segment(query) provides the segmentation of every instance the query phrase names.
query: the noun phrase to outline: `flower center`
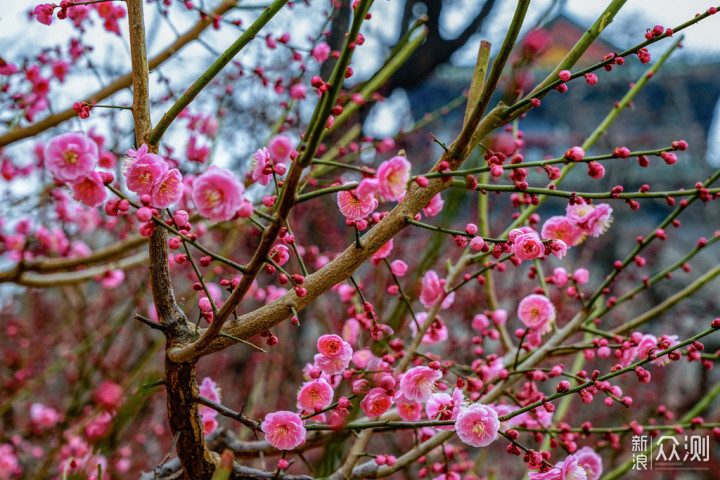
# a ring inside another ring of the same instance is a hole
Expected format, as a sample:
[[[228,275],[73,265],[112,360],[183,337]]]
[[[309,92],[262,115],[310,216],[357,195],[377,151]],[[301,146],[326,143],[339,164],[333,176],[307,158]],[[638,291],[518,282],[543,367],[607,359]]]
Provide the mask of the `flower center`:
[[[484,423],[480,421],[476,421],[473,425],[472,431],[475,435],[479,436],[483,435],[485,431],[485,427]]]
[[[68,151],[64,153],[64,157],[67,164],[72,164],[70,165],[77,163],[78,159],[78,155],[74,152],[72,151]]]
[[[211,190],[206,193],[205,196],[206,201],[211,207],[215,207],[221,203],[223,198],[222,192],[215,190]]]

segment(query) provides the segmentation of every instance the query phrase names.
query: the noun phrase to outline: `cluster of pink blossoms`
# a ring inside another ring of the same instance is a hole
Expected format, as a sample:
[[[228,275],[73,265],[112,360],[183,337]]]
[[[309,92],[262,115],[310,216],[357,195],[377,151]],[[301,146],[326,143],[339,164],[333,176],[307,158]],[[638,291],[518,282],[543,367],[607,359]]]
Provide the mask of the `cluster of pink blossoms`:
[[[337,386],[341,378],[351,378],[346,375],[351,358],[357,369],[374,372],[354,381],[352,387],[354,393],[362,398],[360,406],[368,418],[380,417],[396,405],[398,414],[406,421],[416,421],[420,419],[424,410],[428,419],[452,422],[447,425],[438,425],[438,430],[456,430],[462,441],[471,446],[486,446],[497,438],[500,427],[497,411],[491,406],[476,404],[465,406],[465,398],[459,387],[453,390],[452,395],[434,391],[443,375],[438,367],[416,366],[395,378],[389,364],[366,349],[353,352],[351,345],[336,335],[322,335],[318,341],[314,365],[308,365],[304,372],[310,379],[302,385],[297,394],[297,407],[301,414],[310,414],[313,421],[324,421],[326,414],[321,411],[331,406],[334,396],[333,385]],[[286,411],[269,413],[261,425],[267,440],[278,449],[290,450],[304,443],[306,432],[303,418],[297,413]],[[347,416],[350,403],[347,398],[343,397],[337,401],[337,407],[331,412],[330,424],[341,425]]]
[[[569,247],[579,245],[588,235],[597,237],[604,233],[610,226],[613,220],[611,207],[605,203],[594,205],[580,201],[567,205],[565,216],[552,216],[543,224],[541,235],[544,240],[553,239],[562,241]]]
[[[251,174],[252,180],[264,186],[268,185],[272,179],[274,175],[283,176],[287,170],[286,164],[289,163],[295,154],[292,140],[286,135],[282,134],[278,134],[271,139],[267,147],[260,148],[253,156],[253,169]]]
[[[514,249],[515,257],[521,261],[530,260],[543,257],[545,254],[545,247],[537,233],[534,231],[524,231],[521,229],[514,229],[509,234],[509,240],[514,243]]]
[[[65,184],[69,184],[73,192],[74,199],[81,202],[90,207],[94,207],[103,203],[107,196],[104,184],[112,182],[114,178],[112,174],[95,170],[99,157],[99,150],[95,141],[80,132],[69,132],[55,137],[48,143],[44,153],[44,165],[57,181]]]
[[[205,435],[208,435],[217,429],[218,423],[216,418],[218,414],[216,410],[200,404],[199,409],[199,414],[203,423],[204,431]],[[199,386],[199,394],[204,397],[214,402],[219,403],[221,402],[221,394],[220,389],[214,381],[209,377],[204,377]]]
[[[182,175],[178,169],[170,169],[164,158],[156,154],[148,153],[148,146],[144,144],[137,150],[129,149],[127,153],[128,157],[124,166],[124,173],[128,189],[140,196],[148,195],[150,199],[150,205],[155,208],[167,208],[179,201],[182,196],[184,187]]]

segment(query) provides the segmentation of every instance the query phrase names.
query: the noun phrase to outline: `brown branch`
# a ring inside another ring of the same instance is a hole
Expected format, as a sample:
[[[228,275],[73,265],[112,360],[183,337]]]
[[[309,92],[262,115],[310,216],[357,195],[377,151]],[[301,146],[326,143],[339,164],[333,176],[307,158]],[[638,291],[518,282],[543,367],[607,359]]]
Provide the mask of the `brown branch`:
[[[225,332],[238,338],[247,339],[264,331],[291,317],[291,306],[299,311],[336,284],[345,280],[352,274],[379,249],[407,226],[407,219],[411,219],[425,207],[435,195],[448,187],[449,183],[433,177],[426,188],[421,188],[414,183],[410,187],[404,199],[388,215],[361,238],[361,248],[357,248],[354,243],[327,265],[307,278],[303,285],[307,291],[305,297],[298,297],[292,289],[279,299],[250,313],[228,322]],[[168,350],[168,355],[175,361],[187,361],[225,348],[237,342],[225,337],[216,338],[202,351],[185,348],[175,348]],[[493,110],[485,117],[477,128],[486,135],[501,125],[500,115],[505,107],[501,106]],[[454,145],[449,152],[445,152],[438,162],[447,161],[452,169],[460,168],[468,152],[456,149]],[[437,171],[435,166],[432,171]]]
[[[298,149],[300,155],[292,164],[283,185],[274,219],[263,232],[260,242],[238,285],[215,316],[209,328],[203,331],[199,339],[191,345],[168,350],[168,355],[175,361],[191,361],[201,357],[203,353],[222,331],[224,326],[250,288],[256,276],[267,260],[267,256],[296,201],[296,192],[304,171],[309,165],[318,148],[332,107],[337,100],[345,73],[354,49],[350,48],[351,40],[356,38],[358,34],[371,0],[365,0],[359,4],[343,49],[329,82],[330,90],[318,101],[303,142]],[[290,305],[287,305],[285,313],[291,313]],[[178,351],[185,352],[180,355],[172,354]]]
[[[117,261],[82,270],[67,272],[48,273],[22,272],[10,279],[4,279],[0,278],[0,283],[5,282],[11,282],[20,285],[31,287],[50,287],[82,283],[94,279],[95,277],[103,275],[106,271],[117,269],[126,270],[137,266],[147,262],[147,252],[141,252]]]
[[[166,355],[164,379],[167,395],[168,419],[172,433],[177,436],[176,449],[186,477],[201,480],[210,479],[220,456],[206,447],[203,425],[199,415],[196,400],[198,389],[195,370],[195,362],[174,363]],[[151,236],[149,246],[150,259],[149,270],[153,298],[160,324],[165,328],[168,348],[189,342],[190,334],[184,314],[177,304],[174,295],[169,269],[166,229],[156,228]],[[143,0],[127,0],[132,66],[133,106],[132,110],[137,144],[144,143],[152,128],[149,104],[149,67],[147,62],[143,6]],[[150,150],[157,151],[154,145]]]
[[[212,24],[214,16],[220,16],[234,8],[236,2],[232,0],[225,0],[208,17],[203,17],[189,30],[180,36],[168,47],[148,62],[150,70],[157,68],[169,59],[186,45],[199,37],[206,28]],[[44,131],[60,124],[78,115],[71,107],[63,111],[53,114],[29,126],[10,131],[0,136],[0,148],[23,139],[35,136]],[[93,103],[107,98],[121,90],[130,87],[132,83],[132,74],[129,73],[117,79],[108,85],[85,98],[84,102]]]
[[[134,235],[126,239],[97,250],[86,256],[74,258],[45,258],[20,262],[14,268],[0,272],[0,283],[9,282],[23,283],[18,281],[24,272],[29,272],[47,273],[70,270],[80,266],[87,266],[121,257],[125,253],[147,242],[146,238],[139,235]]]

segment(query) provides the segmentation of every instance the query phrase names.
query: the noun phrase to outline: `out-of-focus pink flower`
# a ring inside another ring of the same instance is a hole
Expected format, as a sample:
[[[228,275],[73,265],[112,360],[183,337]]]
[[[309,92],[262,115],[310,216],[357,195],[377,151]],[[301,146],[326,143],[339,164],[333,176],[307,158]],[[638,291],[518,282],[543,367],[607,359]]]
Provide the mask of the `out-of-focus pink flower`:
[[[125,274],[123,270],[119,269],[117,269],[106,272],[101,282],[101,286],[106,289],[113,289],[119,287],[123,282],[125,278]]]
[[[103,437],[109,432],[112,420],[112,416],[107,412],[101,412],[98,416],[85,426],[84,430],[86,438],[91,441],[93,441]]]
[[[444,203],[440,193],[436,194],[428,204],[423,209],[423,213],[427,216],[434,216],[438,214],[442,211]]]
[[[384,246],[379,249],[373,254],[371,258],[371,264],[376,265],[383,259],[388,257],[392,251],[393,247],[393,239],[391,238]]]
[[[297,396],[297,408],[312,413],[324,409],[332,403],[334,393],[333,389],[328,382],[321,378],[304,383],[300,389]]]
[[[22,471],[22,468],[15,453],[12,444],[0,444],[0,478],[4,480],[12,478],[19,475]]]
[[[473,404],[461,410],[457,417],[455,428],[457,434],[461,441],[471,446],[480,447],[486,446],[493,442],[497,437],[500,424],[497,413],[491,406],[479,404]]]
[[[445,297],[444,280],[440,280],[437,274],[434,270],[428,270],[423,277],[420,298],[421,303],[427,308],[430,308],[439,300],[444,297],[442,308],[445,309],[452,305],[454,298],[454,292]]]
[[[119,385],[111,381],[103,381],[98,387],[93,394],[93,399],[103,408],[110,411],[118,409],[121,403],[123,394],[122,387]]]
[[[101,177],[98,172],[93,171],[71,185],[74,199],[90,207],[94,207],[103,203],[107,197],[107,193]]]
[[[306,94],[307,88],[304,84],[300,83],[296,83],[291,85],[289,89],[289,94],[291,99],[297,100],[301,100],[306,98]]]
[[[405,156],[398,155],[380,164],[377,173],[379,192],[384,201],[392,201],[396,200],[405,192],[407,183],[410,178],[410,172],[411,166]]]
[[[211,165],[203,174],[196,178],[193,184],[192,199],[201,215],[213,221],[223,221],[232,219],[238,209],[242,206],[244,199],[244,186],[231,171]]]
[[[45,25],[51,25],[53,12],[55,7],[53,4],[44,4],[36,6],[33,12],[37,21]]]
[[[408,269],[407,264],[401,260],[396,260],[390,263],[390,267],[393,274],[399,277],[404,276]]]
[[[70,132],[54,137],[47,145],[44,152],[45,166],[54,177],[63,182],[76,182],[81,180],[92,172],[98,161],[98,149],[96,143],[81,132]]]
[[[551,301],[546,296],[537,294],[532,294],[525,297],[520,303],[518,307],[518,316],[522,322],[527,328],[531,328],[543,333],[549,330],[551,324],[555,319],[555,308]]]
[[[433,392],[435,387],[435,383],[442,377],[442,373],[438,370],[423,366],[419,366],[410,369],[404,373],[400,381],[400,388],[408,401],[425,402]]]
[[[359,404],[368,418],[377,417],[389,410],[392,405],[393,401],[392,399],[383,388],[372,388]]]
[[[421,343],[424,345],[431,345],[439,343],[446,340],[448,337],[448,332],[447,328],[440,318],[441,317],[437,317],[429,327],[424,335]],[[427,317],[427,312],[421,312],[416,314],[417,323],[423,325]],[[415,321],[411,320],[409,324],[409,327],[412,333],[413,337],[417,335],[418,331],[418,328]]]
[[[287,293],[287,289],[279,287],[275,287],[274,285],[267,285],[266,290],[265,303],[268,304],[278,299]]]
[[[261,425],[262,431],[266,434],[266,438],[272,446],[281,450],[291,450],[301,445],[305,442],[306,432],[303,422],[299,415],[288,411],[280,411],[267,414]]]
[[[269,141],[267,149],[271,158],[274,163],[286,163],[290,161],[290,156],[293,151],[293,142],[287,135],[281,134],[277,134]]]
[[[212,401],[219,403],[221,400],[221,393],[220,389],[214,381],[209,377],[204,377],[199,386],[199,394]]]
[[[325,42],[321,42],[313,48],[311,52],[311,56],[319,63],[324,63],[330,55],[331,47]]]
[[[60,421],[61,417],[59,413],[54,408],[46,406],[40,403],[33,403],[30,408],[30,418],[32,423],[36,426],[43,429],[51,429]],[[1,474],[0,478],[3,478]]]

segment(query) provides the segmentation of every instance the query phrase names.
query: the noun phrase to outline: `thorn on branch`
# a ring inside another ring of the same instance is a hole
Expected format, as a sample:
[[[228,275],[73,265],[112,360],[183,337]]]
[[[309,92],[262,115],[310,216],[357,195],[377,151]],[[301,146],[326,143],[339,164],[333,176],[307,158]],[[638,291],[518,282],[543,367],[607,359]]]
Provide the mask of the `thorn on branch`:
[[[134,318],[150,327],[150,328],[161,331],[165,333],[167,329],[165,326],[158,322],[153,321],[150,319],[139,314],[135,314]]]
[[[448,152],[449,150],[447,146],[431,133],[429,133],[434,142],[441,146],[445,152]]]

